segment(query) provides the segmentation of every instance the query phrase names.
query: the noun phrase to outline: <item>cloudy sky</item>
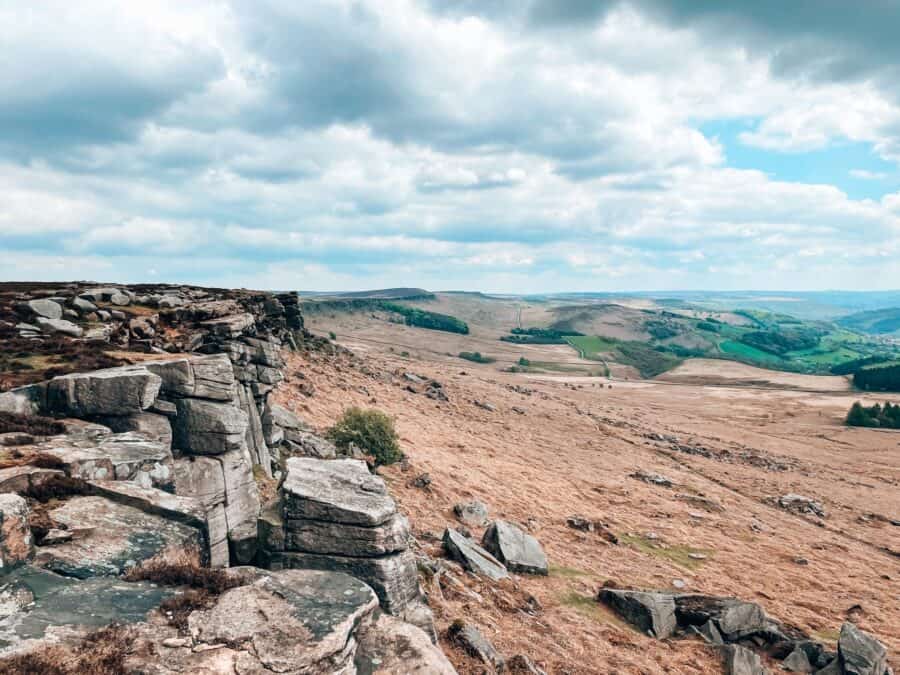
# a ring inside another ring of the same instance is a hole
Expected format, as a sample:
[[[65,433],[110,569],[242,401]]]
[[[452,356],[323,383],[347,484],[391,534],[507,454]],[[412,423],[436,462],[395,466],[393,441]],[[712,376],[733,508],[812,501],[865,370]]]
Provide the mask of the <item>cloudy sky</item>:
[[[340,290],[403,285],[502,292],[579,290],[899,288],[900,282],[900,3],[896,0],[631,0],[187,0],[131,2],[5,0],[0,7],[0,279],[172,281],[231,286]]]

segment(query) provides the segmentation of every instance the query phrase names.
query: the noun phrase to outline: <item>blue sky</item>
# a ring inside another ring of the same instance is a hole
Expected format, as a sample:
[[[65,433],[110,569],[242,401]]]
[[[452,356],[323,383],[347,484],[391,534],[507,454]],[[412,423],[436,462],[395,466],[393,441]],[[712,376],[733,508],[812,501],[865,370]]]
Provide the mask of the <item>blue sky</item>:
[[[208,0],[113,3],[106,0],[18,2],[0,4],[0,147],[0,251],[5,279],[187,282],[223,286],[336,290],[398,286],[516,292],[696,289],[883,289],[900,287],[900,101],[900,2],[816,0],[699,3],[689,0],[314,0]]]

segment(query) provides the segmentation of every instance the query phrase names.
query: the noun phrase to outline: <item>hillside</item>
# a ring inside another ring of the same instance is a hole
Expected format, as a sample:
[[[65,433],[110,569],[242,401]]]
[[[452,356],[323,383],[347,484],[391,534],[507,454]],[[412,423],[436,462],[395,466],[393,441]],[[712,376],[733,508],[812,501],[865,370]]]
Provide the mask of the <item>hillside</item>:
[[[890,334],[900,336],[900,308],[894,307],[851,314],[838,319],[837,323],[846,328],[865,333],[879,335],[886,335]]]

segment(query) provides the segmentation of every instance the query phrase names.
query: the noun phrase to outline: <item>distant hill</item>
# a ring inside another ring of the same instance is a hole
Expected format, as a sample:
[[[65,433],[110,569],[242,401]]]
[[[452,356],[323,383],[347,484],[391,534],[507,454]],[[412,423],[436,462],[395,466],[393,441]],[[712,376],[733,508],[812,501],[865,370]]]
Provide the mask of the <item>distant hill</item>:
[[[389,288],[363,291],[343,292],[300,292],[300,296],[311,297],[321,297],[347,299],[371,299],[394,300],[433,299],[435,296],[427,290],[419,288]]]
[[[882,309],[859,312],[842,317],[837,320],[838,324],[846,328],[869,334],[876,334],[880,335],[900,333],[900,306]]]

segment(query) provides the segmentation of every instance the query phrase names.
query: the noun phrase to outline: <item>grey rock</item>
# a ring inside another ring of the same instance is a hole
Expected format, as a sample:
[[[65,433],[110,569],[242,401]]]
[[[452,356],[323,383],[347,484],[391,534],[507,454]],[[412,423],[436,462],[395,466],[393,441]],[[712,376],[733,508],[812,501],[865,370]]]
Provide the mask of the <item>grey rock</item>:
[[[281,557],[284,567],[290,569],[319,569],[345,572],[365,582],[375,591],[384,610],[395,615],[401,615],[411,606],[421,601],[415,558],[411,550],[376,558],[340,556],[336,555],[287,552]]]
[[[32,415],[46,412],[47,402],[47,387],[45,383],[16,388],[5,392],[0,392],[0,411],[21,415]]]
[[[801,495],[791,493],[780,496],[777,500],[777,505],[782,508],[793,513],[814,515],[823,518],[827,515],[821,502]]]
[[[126,415],[143,411],[152,405],[160,389],[161,379],[142,366],[127,366],[85,373],[65,375],[54,378],[48,384],[48,404],[52,410],[77,417],[84,417],[110,415]]]
[[[99,576],[118,576],[131,567],[155,556],[167,549],[199,548],[202,544],[203,532],[185,524],[175,522],[154,514],[150,514],[132,506],[115,503],[98,496],[71,497],[49,513],[50,520],[72,534],[71,539],[48,546],[46,539],[35,555],[34,564],[65,576],[83,579]]]
[[[80,314],[86,314],[97,311],[98,309],[96,305],[88,300],[80,297],[74,297],[71,301],[71,306],[77,310]]]
[[[443,536],[443,545],[448,555],[459,562],[468,570],[476,574],[482,575],[494,580],[504,579],[509,575],[503,564],[482,548],[453,529],[447,528]]]
[[[342,459],[330,461],[310,458],[289,458],[286,463],[287,474],[283,486],[284,511],[286,519],[309,519],[371,527],[383,524],[396,513],[396,506],[382,479],[369,473],[364,462],[348,459]]]
[[[712,620],[709,620],[700,627],[693,626],[694,630],[708,643],[716,645],[723,645],[724,641],[721,634],[715,624]]]
[[[81,337],[83,334],[83,329],[76,324],[66,319],[50,319],[38,316],[35,321],[44,333],[61,333],[73,337]]]
[[[659,639],[666,639],[674,633],[676,626],[675,603],[672,595],[661,593],[607,589],[602,589],[600,593],[598,599],[608,605],[628,622],[645,632]]]
[[[150,412],[141,412],[120,416],[108,416],[98,419],[101,423],[116,433],[136,432],[161,443],[170,449],[172,445],[172,428],[167,416]]]
[[[17,566],[26,562],[32,557],[34,550],[34,543],[28,519],[29,509],[26,500],[17,494],[0,494],[0,575],[4,575]]]
[[[368,619],[377,607],[377,600],[371,589],[346,574],[308,570],[288,570],[262,575],[250,584],[229,590],[220,596],[212,609],[193,612],[188,618],[188,629],[195,643],[207,645],[253,645],[252,653],[235,667],[228,667],[227,672],[351,673],[356,646],[355,634],[358,626]]]
[[[641,470],[631,473],[630,477],[634,478],[640,481],[665,487],[672,487],[674,484],[672,480],[660,474],[646,472]]]
[[[123,321],[127,319],[127,315],[123,312],[119,310],[110,310],[110,314],[112,318],[118,321]]]
[[[131,298],[124,293],[116,292],[111,295],[109,299],[110,303],[117,306],[128,306],[131,302]]]
[[[417,627],[386,614],[380,614],[376,620],[363,626],[357,638],[359,643],[355,664],[360,673],[402,673],[406,675],[455,675],[456,671],[441,650],[433,644],[426,632]]]
[[[505,665],[504,659],[488,639],[473,625],[462,622],[456,622],[448,629],[448,637],[471,656],[499,672],[503,670]]]
[[[408,547],[409,528],[407,519],[399,514],[395,514],[392,518],[376,527],[367,527],[310,520],[288,520],[285,524],[285,550],[317,553],[323,553],[364,557],[379,556],[404,550]]]
[[[293,412],[282,406],[275,404],[269,404],[263,416],[263,421],[264,425],[274,425],[286,430],[308,430],[308,425],[304,422]]]
[[[803,649],[799,648],[795,648],[782,662],[782,668],[789,672],[806,673],[810,673],[814,672],[814,668],[810,663],[809,659]]]
[[[215,336],[228,338],[236,338],[255,325],[256,321],[252,314],[245,313],[223,317],[202,322],[200,325],[209,331]]]
[[[222,467],[225,489],[225,514],[232,562],[236,564],[247,564],[255,557],[258,540],[257,523],[260,510],[259,494],[253,474],[248,451],[244,448],[216,456]]]
[[[484,533],[482,544],[485,549],[506,566],[509,571],[531,574],[542,575],[548,575],[548,564],[546,556],[539,542],[532,536],[526,533],[516,526],[505,521],[499,520],[493,522]]]
[[[111,319],[111,315],[109,311],[105,310],[97,310],[97,314],[100,320],[103,321],[108,321]]]
[[[271,461],[269,450],[264,438],[262,426],[256,402],[249,389],[246,385],[240,384],[238,388],[238,401],[241,408],[246,414],[248,419],[248,425],[245,435],[247,447],[250,451],[253,464],[260,467],[268,477],[272,477]]]
[[[473,502],[459,503],[454,506],[454,513],[460,522],[470,527],[481,527],[487,524],[488,518],[488,508],[483,502],[477,501],[471,501]]]
[[[732,642],[752,635],[769,632],[775,626],[759,605],[734,598],[724,598],[712,596],[685,594],[674,597],[680,622],[686,625],[701,625],[711,619],[716,625],[726,642]]]
[[[176,448],[190,454],[220,454],[245,448],[245,435],[248,423],[247,415],[240,409],[230,404],[198,399],[176,399],[177,416],[173,421],[173,442]]]
[[[223,353],[209,356],[146,362],[145,366],[162,378],[161,394],[173,398],[191,397],[222,401],[233,401],[235,394],[235,381],[231,363]]]
[[[887,650],[879,641],[869,634],[862,631],[854,624],[846,621],[842,626],[838,644],[838,654],[844,675],[883,675],[887,670]]]
[[[284,430],[285,444],[288,451],[288,456],[317,458],[322,459],[332,459],[338,456],[338,450],[332,442],[308,431],[292,430]]]
[[[724,667],[725,675],[767,675],[767,671],[762,665],[760,658],[756,653],[745,647],[738,645],[727,645],[722,648],[724,657]]]
[[[156,306],[160,309],[170,309],[183,306],[185,304],[185,300],[177,296],[171,295],[167,295],[157,299]]]
[[[42,317],[47,319],[56,320],[61,319],[63,314],[63,307],[58,303],[49,299],[36,299],[25,302],[25,307],[31,314],[37,317]]]

